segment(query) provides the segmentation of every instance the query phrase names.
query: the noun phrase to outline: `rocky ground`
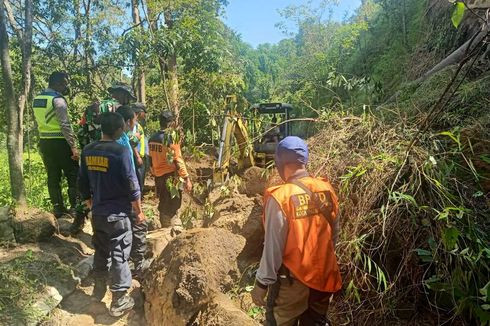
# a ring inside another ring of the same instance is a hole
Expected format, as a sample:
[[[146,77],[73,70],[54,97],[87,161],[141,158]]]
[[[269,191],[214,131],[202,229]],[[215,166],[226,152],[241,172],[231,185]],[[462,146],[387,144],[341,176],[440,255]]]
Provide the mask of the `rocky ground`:
[[[89,273],[91,260],[94,251],[91,241],[92,230],[89,221],[81,233],[74,237],[69,236],[68,229],[71,223],[71,219],[60,219],[46,223],[55,227],[41,241],[37,234],[31,235],[33,243],[12,245],[7,249],[0,249],[0,263],[9,261],[30,251],[49,255],[73,273],[68,286],[58,297],[55,309],[45,308],[50,312],[41,322],[42,326],[69,325],[239,325],[254,325],[258,322],[251,318],[253,306],[245,289],[253,278],[251,272],[262,249],[261,202],[252,188],[231,182],[210,192],[207,180],[212,176],[207,157],[191,165],[190,170],[194,178],[196,191],[190,195],[184,195],[182,208],[179,212],[187,229],[183,234],[173,238],[169,229],[161,229],[158,220],[153,180],[148,177],[143,208],[149,221],[148,241],[149,245],[148,258],[155,260],[141,284],[135,279],[130,292],[136,302],[135,310],[119,318],[113,318],[108,313],[111,297],[109,290],[102,302],[95,301],[91,296],[93,289],[93,279]]]

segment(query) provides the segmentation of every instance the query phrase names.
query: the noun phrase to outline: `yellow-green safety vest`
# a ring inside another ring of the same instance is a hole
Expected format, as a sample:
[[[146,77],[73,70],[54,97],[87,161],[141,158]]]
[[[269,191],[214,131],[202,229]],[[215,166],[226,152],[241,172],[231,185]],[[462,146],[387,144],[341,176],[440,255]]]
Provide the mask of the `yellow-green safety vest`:
[[[61,126],[58,119],[56,115],[56,110],[53,104],[53,99],[62,97],[63,96],[56,92],[45,91],[39,95],[34,98],[33,104],[33,108],[34,114],[38,127],[39,135],[41,139],[55,139],[64,138],[62,131]]]
[[[139,146],[139,153],[141,157],[144,157],[146,153],[146,146],[145,135],[144,130],[142,125],[138,123],[137,126],[138,132],[139,132],[141,136]]]

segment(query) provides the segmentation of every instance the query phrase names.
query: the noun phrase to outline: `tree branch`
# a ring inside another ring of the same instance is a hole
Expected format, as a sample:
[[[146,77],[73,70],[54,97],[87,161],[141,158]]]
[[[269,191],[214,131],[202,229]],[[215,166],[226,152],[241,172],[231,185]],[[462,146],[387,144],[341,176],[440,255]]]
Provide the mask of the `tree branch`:
[[[20,41],[21,43],[23,39],[22,30],[15,19],[12,8],[10,4],[9,0],[4,0],[4,5],[7,15],[9,22],[17,37],[18,37]]]

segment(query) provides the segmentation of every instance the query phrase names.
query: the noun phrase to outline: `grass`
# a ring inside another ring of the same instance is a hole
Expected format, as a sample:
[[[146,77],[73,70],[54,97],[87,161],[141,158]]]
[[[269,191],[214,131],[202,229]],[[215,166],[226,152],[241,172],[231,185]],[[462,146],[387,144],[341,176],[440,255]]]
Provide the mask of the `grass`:
[[[47,285],[51,285],[72,278],[71,271],[68,267],[51,259],[47,259],[38,254],[28,250],[24,255],[0,264],[0,325],[13,325],[36,324],[44,318],[42,311],[35,307],[36,302]]]
[[[23,156],[24,180],[26,189],[27,201],[29,206],[43,209],[50,212],[52,206],[49,200],[49,195],[47,187],[47,174],[39,152],[32,150],[29,155],[26,151]],[[6,206],[12,204],[11,192],[9,175],[8,158],[8,152],[4,149],[0,151],[0,162],[6,162],[0,166],[0,206]],[[66,181],[63,177],[63,194],[65,198],[65,202],[68,202],[66,190]]]

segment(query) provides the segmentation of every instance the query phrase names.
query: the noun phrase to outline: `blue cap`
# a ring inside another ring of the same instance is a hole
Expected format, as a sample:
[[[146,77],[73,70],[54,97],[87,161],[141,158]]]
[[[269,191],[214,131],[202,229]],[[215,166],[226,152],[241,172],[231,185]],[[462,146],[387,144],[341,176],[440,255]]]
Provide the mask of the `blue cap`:
[[[278,143],[276,150],[275,157],[276,165],[281,166],[288,163],[298,163],[306,165],[308,161],[308,148],[306,143],[301,138],[294,136],[288,136]]]

